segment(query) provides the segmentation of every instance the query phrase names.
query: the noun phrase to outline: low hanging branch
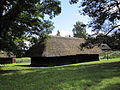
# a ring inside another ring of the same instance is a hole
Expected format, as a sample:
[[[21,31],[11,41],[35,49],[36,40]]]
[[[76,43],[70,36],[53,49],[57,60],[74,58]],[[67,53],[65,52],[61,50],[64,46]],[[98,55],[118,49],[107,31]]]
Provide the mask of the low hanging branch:
[[[107,35],[114,30],[114,29],[119,27],[120,25],[115,25],[117,26],[112,26],[114,27],[105,34]]]

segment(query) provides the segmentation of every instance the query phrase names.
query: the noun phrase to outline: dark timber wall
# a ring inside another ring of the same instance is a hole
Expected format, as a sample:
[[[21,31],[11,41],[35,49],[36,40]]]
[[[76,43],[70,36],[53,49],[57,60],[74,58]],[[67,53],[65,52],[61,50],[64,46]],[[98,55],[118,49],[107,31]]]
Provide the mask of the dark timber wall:
[[[79,55],[75,55],[67,56],[53,57],[31,57],[31,66],[55,66],[68,64],[72,64],[76,63],[85,62],[95,61],[99,60],[99,55],[97,54],[81,54]]]
[[[0,64],[9,64],[16,63],[16,57],[7,57],[1,58],[0,56]]]

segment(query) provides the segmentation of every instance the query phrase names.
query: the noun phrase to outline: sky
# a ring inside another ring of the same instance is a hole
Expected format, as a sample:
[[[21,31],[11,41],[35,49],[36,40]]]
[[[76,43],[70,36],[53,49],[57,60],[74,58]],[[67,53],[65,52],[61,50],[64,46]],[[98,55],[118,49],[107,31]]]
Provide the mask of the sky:
[[[52,35],[56,35],[56,34],[58,30],[60,31],[60,35],[62,36],[66,36],[70,35],[73,36],[73,31],[72,33],[73,25],[78,21],[80,21],[84,23],[85,24],[87,24],[89,20],[90,19],[86,16],[80,15],[79,10],[79,5],[77,4],[72,4],[72,6],[69,2],[69,0],[61,0],[61,7],[62,9],[61,14],[52,19],[52,20],[54,23],[55,28],[54,29],[52,33]],[[87,28],[87,33],[91,34],[91,30]]]

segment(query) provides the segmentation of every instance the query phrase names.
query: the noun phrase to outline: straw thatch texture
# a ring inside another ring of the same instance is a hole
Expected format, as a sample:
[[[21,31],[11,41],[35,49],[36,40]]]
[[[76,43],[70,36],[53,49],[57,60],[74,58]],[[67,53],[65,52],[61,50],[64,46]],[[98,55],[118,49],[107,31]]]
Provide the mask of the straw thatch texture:
[[[81,50],[80,44],[84,43],[86,41],[82,38],[78,38],[66,37],[62,37],[52,36],[50,40],[47,41],[45,45],[44,45],[40,43],[35,44],[34,46],[29,49],[26,53],[26,56],[31,57],[49,57],[64,56],[74,55],[81,54],[97,54],[101,52],[101,50],[97,47],[92,48],[94,49],[85,49]]]
[[[111,48],[106,44],[102,44],[98,47],[102,50],[111,50]]]
[[[11,53],[7,53],[6,51],[0,51],[0,58],[4,58],[8,57],[6,58],[13,57],[17,57]]]

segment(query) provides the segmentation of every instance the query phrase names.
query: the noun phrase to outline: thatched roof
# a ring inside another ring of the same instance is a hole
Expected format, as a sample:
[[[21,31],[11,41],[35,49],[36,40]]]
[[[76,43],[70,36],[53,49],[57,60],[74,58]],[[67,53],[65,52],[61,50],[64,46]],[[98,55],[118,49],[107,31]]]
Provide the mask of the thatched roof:
[[[44,57],[48,57],[63,56],[71,55],[82,54],[97,54],[101,52],[101,51],[100,49],[96,47],[92,49],[88,49],[82,50],[80,48],[80,44],[84,43],[86,41],[82,38],[78,38],[68,37],[62,37],[52,36],[50,40],[48,40],[46,44],[45,45],[45,46],[40,43],[38,43],[36,44],[27,51],[25,56],[30,57],[41,57],[39,56]]]
[[[9,53],[5,51],[0,51],[0,58],[4,58],[13,57],[17,57],[11,53]]]
[[[98,47],[102,50],[110,50],[111,48],[106,44],[102,44]]]

